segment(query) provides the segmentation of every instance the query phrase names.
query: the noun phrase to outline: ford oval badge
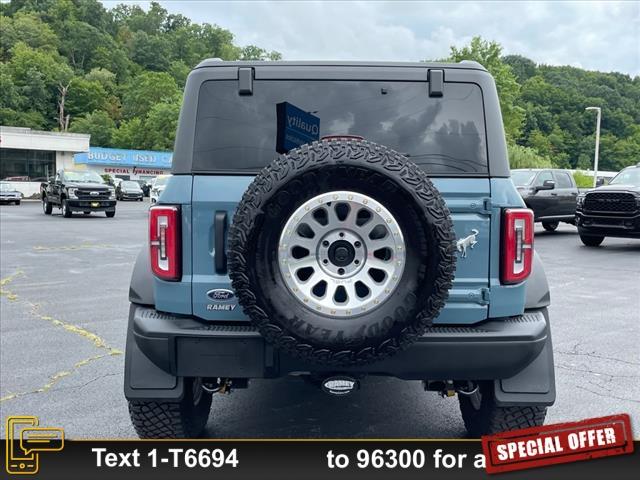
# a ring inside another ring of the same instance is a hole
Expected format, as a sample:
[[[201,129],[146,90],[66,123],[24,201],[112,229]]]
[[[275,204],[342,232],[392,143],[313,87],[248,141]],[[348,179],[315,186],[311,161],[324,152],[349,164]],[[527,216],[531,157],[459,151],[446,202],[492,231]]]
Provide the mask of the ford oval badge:
[[[225,289],[214,289],[207,292],[207,296],[214,301],[227,301],[233,299],[235,296],[233,291]]]
[[[351,393],[359,388],[359,383],[356,379],[346,376],[335,376],[325,379],[322,383],[322,389],[327,393],[334,395],[347,395]]]

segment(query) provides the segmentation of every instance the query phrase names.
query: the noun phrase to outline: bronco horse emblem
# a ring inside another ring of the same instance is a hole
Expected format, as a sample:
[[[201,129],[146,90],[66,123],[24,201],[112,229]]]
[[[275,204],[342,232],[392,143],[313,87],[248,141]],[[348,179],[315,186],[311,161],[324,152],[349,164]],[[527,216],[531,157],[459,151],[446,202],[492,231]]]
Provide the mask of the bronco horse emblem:
[[[475,229],[471,229],[471,234],[464,238],[458,240],[456,244],[458,252],[461,252],[461,258],[467,258],[467,249],[469,248],[473,249],[477,243],[476,237],[479,233],[479,231]]]

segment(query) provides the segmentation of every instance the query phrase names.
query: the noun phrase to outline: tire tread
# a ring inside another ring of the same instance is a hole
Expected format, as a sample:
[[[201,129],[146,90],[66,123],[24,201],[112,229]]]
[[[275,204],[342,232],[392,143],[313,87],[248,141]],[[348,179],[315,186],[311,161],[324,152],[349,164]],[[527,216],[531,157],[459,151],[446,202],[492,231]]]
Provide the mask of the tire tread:
[[[483,385],[481,389],[483,396],[480,410],[475,410],[468,398],[460,396],[460,408],[465,426],[469,434],[475,438],[486,435],[544,425],[547,407],[538,405],[525,405],[502,407],[497,405],[492,391],[493,385],[490,381],[487,385]]]

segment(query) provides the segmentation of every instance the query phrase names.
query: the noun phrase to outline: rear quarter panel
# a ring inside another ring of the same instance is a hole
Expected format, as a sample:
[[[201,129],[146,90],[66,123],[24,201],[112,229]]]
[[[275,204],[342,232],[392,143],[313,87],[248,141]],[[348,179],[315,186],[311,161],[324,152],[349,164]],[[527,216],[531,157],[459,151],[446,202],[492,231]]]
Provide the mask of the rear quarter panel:
[[[165,281],[153,276],[153,285],[154,297],[157,310],[188,315],[192,314],[191,296],[192,274],[192,254],[191,241],[193,234],[191,200],[193,177],[189,175],[177,175],[170,178],[162,195],[162,204],[180,205],[181,215],[182,275],[180,281],[175,282]]]

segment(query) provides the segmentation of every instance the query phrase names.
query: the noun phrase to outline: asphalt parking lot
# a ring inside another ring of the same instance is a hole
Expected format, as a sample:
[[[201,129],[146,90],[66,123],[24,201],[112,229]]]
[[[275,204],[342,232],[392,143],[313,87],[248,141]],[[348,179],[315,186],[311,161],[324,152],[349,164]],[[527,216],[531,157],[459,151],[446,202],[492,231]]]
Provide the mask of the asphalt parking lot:
[[[37,415],[44,426],[63,426],[68,438],[134,438],[122,389],[129,280],[137,252],[145,243],[148,199],[143,203],[118,203],[116,218],[108,219],[101,213],[64,220],[55,209],[53,216],[44,216],[39,202],[25,202],[20,206],[0,206],[0,417],[19,414]],[[606,239],[601,248],[592,249],[581,246],[575,227],[563,225],[552,235],[537,227],[536,248],[544,261],[551,286],[552,300],[551,315],[555,349],[557,404],[549,410],[547,424],[624,412],[631,414],[636,438],[640,438],[640,240]],[[361,390],[346,398],[332,398],[299,380],[253,381],[250,388],[215,398],[206,434],[211,437],[402,437],[463,437],[465,433],[456,398],[444,399],[423,391],[419,382],[369,378],[364,381]]]

